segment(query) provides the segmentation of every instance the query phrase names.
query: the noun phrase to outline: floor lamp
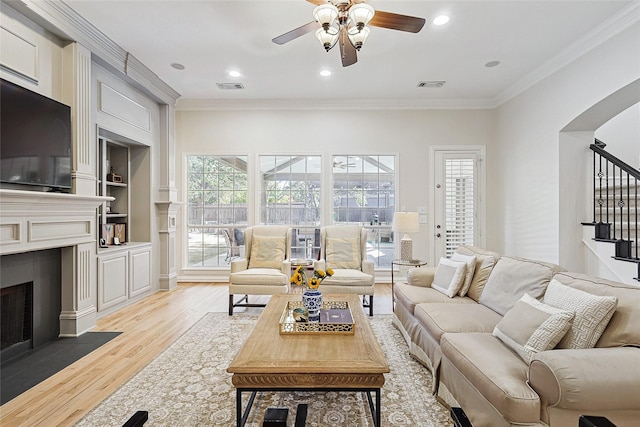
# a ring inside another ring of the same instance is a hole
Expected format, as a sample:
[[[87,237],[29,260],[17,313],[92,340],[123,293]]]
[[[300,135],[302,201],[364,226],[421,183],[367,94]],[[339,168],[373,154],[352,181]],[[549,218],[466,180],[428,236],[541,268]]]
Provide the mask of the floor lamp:
[[[413,259],[412,254],[412,241],[407,233],[420,232],[419,218],[417,212],[395,212],[393,217],[392,230],[397,233],[405,233],[401,240],[401,259],[404,261],[409,261]]]

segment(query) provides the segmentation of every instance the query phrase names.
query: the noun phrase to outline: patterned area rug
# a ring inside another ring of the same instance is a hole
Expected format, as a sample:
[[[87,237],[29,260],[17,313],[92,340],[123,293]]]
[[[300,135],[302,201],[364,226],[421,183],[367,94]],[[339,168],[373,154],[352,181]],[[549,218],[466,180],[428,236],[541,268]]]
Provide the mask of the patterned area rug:
[[[226,369],[257,320],[257,315],[239,315],[229,316],[225,313],[209,313],[134,377],[85,416],[76,426],[120,426],[139,409],[149,411],[149,419],[144,426],[235,426],[235,390]],[[391,324],[392,315],[377,315],[369,320],[390,366],[390,373],[385,375],[386,381],[382,389],[382,426],[453,426],[448,411],[430,394],[431,374],[408,355],[407,347],[400,333]],[[270,407],[289,407],[289,425],[293,425],[297,404],[308,403],[307,427],[373,426],[366,395],[354,392],[288,392],[274,393],[266,392],[257,394],[246,427],[261,427],[266,409]],[[242,402],[249,400],[246,393]]]

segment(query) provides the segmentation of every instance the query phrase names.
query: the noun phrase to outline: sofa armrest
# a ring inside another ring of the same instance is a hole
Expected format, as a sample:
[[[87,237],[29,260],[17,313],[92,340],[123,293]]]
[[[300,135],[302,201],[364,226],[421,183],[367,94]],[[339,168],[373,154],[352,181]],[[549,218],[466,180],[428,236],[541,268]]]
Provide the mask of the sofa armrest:
[[[248,259],[244,258],[240,259],[234,260],[231,261],[231,267],[230,265],[231,271],[229,272],[233,273],[245,270],[248,268]]]
[[[414,286],[427,287],[431,287],[431,284],[433,281],[437,267],[415,267],[410,269],[407,273],[407,284]]]
[[[601,410],[640,410],[640,400],[639,388],[640,380],[640,349],[631,347],[613,347],[615,348],[569,349],[552,350],[536,353],[529,366],[529,384],[539,395],[543,404],[568,409],[596,411]]]

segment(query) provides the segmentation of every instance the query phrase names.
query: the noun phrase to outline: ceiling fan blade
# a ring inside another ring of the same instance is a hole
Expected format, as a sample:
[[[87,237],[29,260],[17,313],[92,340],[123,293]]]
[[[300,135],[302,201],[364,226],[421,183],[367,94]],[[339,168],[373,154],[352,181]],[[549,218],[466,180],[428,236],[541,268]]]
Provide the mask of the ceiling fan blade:
[[[355,48],[351,43],[348,37],[347,29],[343,26],[340,31],[338,43],[340,44],[340,53],[343,67],[346,67],[352,65],[357,62],[357,52]]]
[[[327,3],[327,0],[307,0],[308,2],[318,6],[319,5],[326,3]]]
[[[321,28],[320,24],[316,20],[311,22],[283,34],[272,39],[273,42],[280,45],[284,44],[294,39]]]
[[[376,10],[373,18],[369,23],[369,25],[385,28],[415,33],[419,32],[423,27],[426,21],[424,18],[421,18],[393,13]]]

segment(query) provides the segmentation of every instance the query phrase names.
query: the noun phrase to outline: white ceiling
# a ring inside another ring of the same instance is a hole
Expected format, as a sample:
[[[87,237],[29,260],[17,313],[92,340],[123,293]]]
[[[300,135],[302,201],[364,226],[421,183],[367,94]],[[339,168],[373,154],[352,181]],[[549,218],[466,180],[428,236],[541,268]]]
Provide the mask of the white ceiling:
[[[326,53],[312,32],[283,45],[272,44],[272,38],[311,21],[314,5],[304,0],[256,1],[183,0],[175,1],[141,0],[64,0],[107,36],[142,62],[182,96],[181,100],[317,100],[341,99],[377,102],[434,103],[445,105],[487,106],[496,105],[585,50],[613,31],[628,11],[637,5],[637,0],[491,1],[427,1],[371,0],[369,4],[379,10],[427,18],[427,23],[420,33],[415,34],[374,27],[355,64],[344,69],[341,65],[338,47]],[[432,89],[417,88],[419,81],[446,80],[444,87]],[[451,18],[448,24],[438,27],[430,23],[438,14],[447,14]],[[220,90],[215,83],[243,83],[243,90]],[[172,68],[171,63],[181,63],[186,67],[182,72]],[[321,77],[318,72],[328,68],[333,74],[329,77]],[[235,78],[228,76],[229,70],[238,70],[242,76]],[[501,61],[497,67],[484,67],[488,61]]]

